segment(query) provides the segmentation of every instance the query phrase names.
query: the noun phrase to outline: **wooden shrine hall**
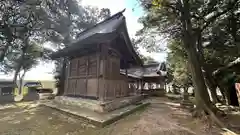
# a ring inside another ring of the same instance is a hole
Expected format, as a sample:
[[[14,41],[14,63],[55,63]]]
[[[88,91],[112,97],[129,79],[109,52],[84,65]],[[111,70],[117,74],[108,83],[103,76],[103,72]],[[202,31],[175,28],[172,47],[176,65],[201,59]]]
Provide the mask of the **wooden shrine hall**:
[[[78,40],[67,47],[52,54],[53,59],[63,58],[67,58],[69,61],[67,65],[67,72],[65,80],[64,89],[64,96],[71,97],[78,97],[97,100],[102,101],[107,101],[122,97],[126,97],[132,95],[134,95],[134,91],[131,91],[128,86],[128,77],[124,75],[120,74],[120,69],[125,71],[127,73],[126,69],[130,68],[134,66],[142,66],[142,61],[134,50],[129,37],[127,30],[125,18],[122,13],[125,11],[123,11],[116,14],[92,27],[84,31],[78,35]]]
[[[165,63],[150,63],[148,64],[144,64],[143,66],[139,67],[135,67],[128,69],[128,75],[129,83],[133,85],[135,89],[139,90],[137,91],[155,90],[160,90],[165,89],[166,81],[167,78],[166,65]],[[126,75],[124,71],[122,71],[121,74]]]

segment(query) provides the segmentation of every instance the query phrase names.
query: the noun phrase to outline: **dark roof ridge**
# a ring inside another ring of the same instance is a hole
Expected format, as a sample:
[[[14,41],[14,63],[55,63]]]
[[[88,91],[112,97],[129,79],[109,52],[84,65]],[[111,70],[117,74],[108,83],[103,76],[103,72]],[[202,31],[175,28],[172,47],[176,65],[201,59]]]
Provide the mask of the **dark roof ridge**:
[[[112,19],[117,18],[123,15],[122,13],[125,12],[126,9],[121,10],[123,11],[118,12],[115,14],[100,22],[84,30],[76,36],[78,37],[76,38],[80,38],[79,37],[87,32],[92,29],[98,26],[99,25],[104,23]]]

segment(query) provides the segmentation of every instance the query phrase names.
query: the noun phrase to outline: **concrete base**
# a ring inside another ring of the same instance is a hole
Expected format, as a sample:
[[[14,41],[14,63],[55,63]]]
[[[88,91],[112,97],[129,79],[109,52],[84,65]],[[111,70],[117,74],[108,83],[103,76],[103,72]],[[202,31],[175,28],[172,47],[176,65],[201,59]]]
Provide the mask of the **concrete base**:
[[[64,105],[71,106],[75,107],[88,109],[99,113],[104,113],[112,111],[119,108],[124,107],[128,105],[136,103],[140,101],[145,97],[141,95],[136,95],[134,96],[127,97],[121,98],[117,98],[113,100],[109,101],[104,101],[94,100],[77,97],[71,97],[63,96],[55,97],[55,100],[54,98],[53,103],[60,104]]]
[[[57,103],[51,102],[47,102],[49,103],[42,104],[44,105],[51,108],[62,112],[68,115],[70,115],[74,117],[79,118],[84,121],[99,127],[103,127],[112,123],[122,118],[123,117],[128,115],[132,113],[149,105],[151,103],[145,102],[144,102],[134,105],[129,105],[125,107],[119,109],[106,113],[101,113],[95,112],[91,110],[85,108],[81,108],[74,106],[69,106]]]

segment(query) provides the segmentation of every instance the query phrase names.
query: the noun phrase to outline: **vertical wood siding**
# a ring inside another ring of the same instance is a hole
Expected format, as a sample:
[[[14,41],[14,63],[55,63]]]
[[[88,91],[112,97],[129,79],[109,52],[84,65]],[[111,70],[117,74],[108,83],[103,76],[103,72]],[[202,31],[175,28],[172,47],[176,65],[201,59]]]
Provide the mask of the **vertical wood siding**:
[[[120,58],[117,54],[117,53],[111,50],[111,51],[104,52],[108,54],[103,54],[108,57],[104,57],[105,59],[101,61],[100,66],[100,68],[102,64],[104,69],[103,76],[103,80],[105,81],[99,81],[102,82],[100,89],[102,89],[102,96],[104,97],[100,98],[104,100],[109,100],[120,97],[128,96],[130,92],[128,86],[128,82],[126,77],[120,75]]]
[[[67,78],[65,91],[65,95],[78,96],[90,97],[94,97],[103,100],[109,100],[120,97],[128,96],[130,92],[128,84],[128,79],[126,76],[120,75],[120,57],[116,51],[112,49],[107,45],[103,45],[100,52],[86,56],[79,57],[77,58],[73,58],[70,62]]]
[[[74,59],[70,60],[69,73],[67,77],[67,87],[65,90],[65,95],[78,96],[89,97],[93,97],[98,98],[97,90],[99,90],[96,88],[98,79],[97,78],[97,55],[95,54],[91,54],[93,55],[79,57],[77,58],[72,58]]]

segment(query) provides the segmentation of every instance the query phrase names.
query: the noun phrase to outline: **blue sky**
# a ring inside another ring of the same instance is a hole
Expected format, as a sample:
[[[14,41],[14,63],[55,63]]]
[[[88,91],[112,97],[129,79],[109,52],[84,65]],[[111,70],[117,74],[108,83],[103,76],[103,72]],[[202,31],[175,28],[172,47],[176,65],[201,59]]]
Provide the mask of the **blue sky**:
[[[99,8],[108,8],[111,10],[111,14],[114,14],[126,8],[126,10],[124,14],[126,18],[128,30],[130,37],[134,37],[134,36],[136,32],[137,31],[142,28],[142,24],[138,23],[138,18],[141,17],[144,13],[139,4],[136,0],[82,0],[82,4],[84,5],[88,5],[95,6]],[[27,79],[36,80],[52,80],[54,76],[50,73],[54,70],[54,65],[51,61],[50,63],[41,63],[35,68],[34,68],[28,72],[27,73],[25,78]],[[165,60],[166,54],[164,53],[149,53],[145,51],[147,50],[141,49],[140,52],[144,55],[149,56],[153,58],[158,61],[162,61]],[[13,75],[14,74],[4,75],[0,74],[0,79],[12,79]]]
[[[126,4],[126,8],[129,9],[133,9],[132,12],[133,15],[139,17],[141,17],[144,13],[142,8],[140,7],[139,2],[136,1],[138,0],[125,0]]]

